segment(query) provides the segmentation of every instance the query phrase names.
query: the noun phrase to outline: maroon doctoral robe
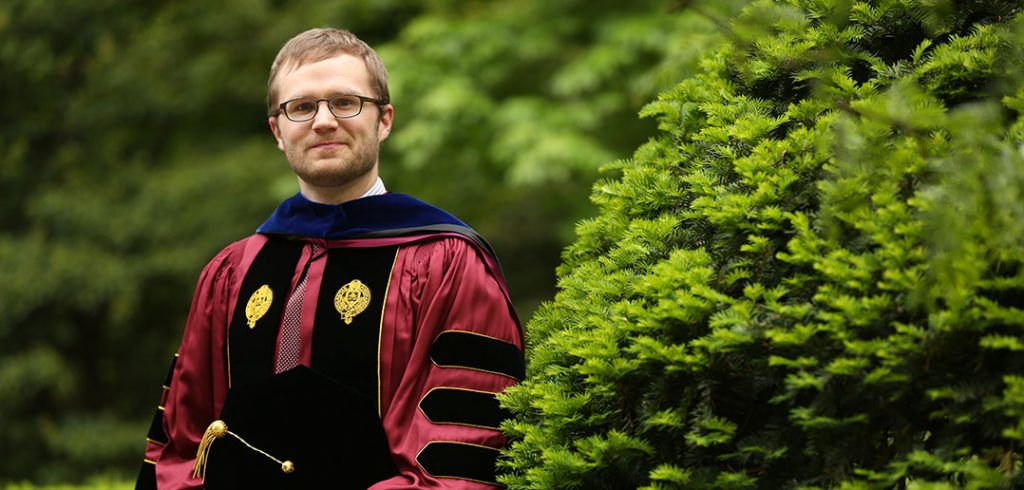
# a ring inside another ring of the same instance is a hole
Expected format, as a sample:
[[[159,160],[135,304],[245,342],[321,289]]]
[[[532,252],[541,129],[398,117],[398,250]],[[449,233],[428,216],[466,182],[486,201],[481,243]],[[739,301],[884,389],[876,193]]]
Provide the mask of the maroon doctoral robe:
[[[282,306],[304,276],[305,284],[300,321],[299,364],[318,370],[367,395],[369,419],[381,426],[395,474],[366,486],[375,490],[437,488],[483,489],[495,487],[493,462],[506,440],[497,427],[504,415],[493,396],[524,376],[522,330],[512,307],[497,262],[483,242],[447,214],[436,220],[436,207],[416,216],[425,204],[397,195],[387,195],[332,207],[311,203],[299,195],[285,202],[258,233],[226,247],[209,262],[200,276],[179,350],[175,356],[147,444],[139,487],[203,488],[203,481],[192,476],[198,446],[209,424],[220,417],[231,389],[273,376],[281,336]],[[369,304],[353,316],[337,303],[343,288],[365,274]],[[250,309],[257,284],[278,284],[268,313]],[[283,423],[269,430],[300,430],[316,435],[318,421],[307,424]],[[337,409],[337,421],[356,420],[343,403]],[[383,208],[385,224],[373,229],[360,225],[367,220],[379,221]],[[359,441],[317,441],[329,449],[336,444],[359,445]],[[248,343],[247,336],[258,332],[270,341]],[[227,443],[214,442],[211,451],[215,453]],[[271,254],[275,245],[287,260]],[[359,468],[344,468],[344,472],[358,473]]]

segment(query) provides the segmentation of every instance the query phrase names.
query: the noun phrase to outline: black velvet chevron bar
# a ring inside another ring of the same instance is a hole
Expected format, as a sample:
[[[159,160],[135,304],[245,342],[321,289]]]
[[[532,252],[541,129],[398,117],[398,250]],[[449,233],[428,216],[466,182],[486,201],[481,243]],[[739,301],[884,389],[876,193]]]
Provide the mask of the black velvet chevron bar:
[[[423,413],[434,424],[454,424],[488,428],[497,430],[501,422],[511,415],[501,407],[494,393],[455,388],[441,387],[431,390],[420,402],[419,406]]]
[[[500,451],[493,448],[463,443],[440,441],[429,442],[417,456],[417,460],[421,467],[431,475],[437,478],[456,478],[487,483],[496,484],[495,464]]]
[[[523,352],[513,344],[494,338],[470,332],[455,330],[451,330],[440,333],[433,343],[430,356],[433,362],[441,367],[462,368],[471,369],[495,373],[521,380],[525,377],[525,363]]]

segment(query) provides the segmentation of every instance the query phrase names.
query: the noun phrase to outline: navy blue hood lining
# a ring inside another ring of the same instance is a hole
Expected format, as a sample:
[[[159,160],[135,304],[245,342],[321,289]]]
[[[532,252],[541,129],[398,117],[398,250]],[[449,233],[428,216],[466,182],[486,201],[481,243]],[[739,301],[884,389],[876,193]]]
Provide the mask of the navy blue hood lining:
[[[450,232],[464,235],[475,243],[498,263],[497,258],[491,246],[470,227],[454,216],[439,208],[405,194],[391,193],[362,198],[335,205],[316,203],[297,193],[280,204],[271,216],[257,229],[257,233],[308,237],[325,239],[376,238]]]
[[[352,238],[390,230],[414,228],[439,224],[454,225],[469,228],[466,224],[445,211],[405,194],[392,193],[362,198],[335,205],[316,203],[297,193],[280,204],[271,216],[257,229],[257,233],[291,235],[327,239],[337,239]]]

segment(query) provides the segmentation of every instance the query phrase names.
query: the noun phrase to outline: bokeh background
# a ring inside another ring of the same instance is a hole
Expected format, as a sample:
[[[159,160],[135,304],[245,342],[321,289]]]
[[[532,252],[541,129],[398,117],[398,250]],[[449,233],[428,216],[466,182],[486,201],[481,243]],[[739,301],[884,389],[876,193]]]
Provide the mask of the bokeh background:
[[[297,191],[295,180],[267,129],[265,93],[269,66],[282,43],[304,29],[327,25],[349,29],[378,49],[390,72],[396,128],[382,148],[381,173],[390,191],[409,193],[453,212],[488,238],[500,255],[517,309],[524,321],[555,292],[555,270],[577,223],[595,213],[587,197],[606,164],[611,169],[657,131],[654,122],[637,117],[643,106],[681,79],[718,35],[715,8],[723,19],[737,2],[709,2],[703,7],[678,1],[536,0],[453,1],[367,0],[88,1],[3,0],[0,5],[0,289],[0,485],[15,488],[62,485],[127,486],[141,462],[145,433],[171,356],[177,348],[198,271],[221,247],[252,232],[281,200]]]

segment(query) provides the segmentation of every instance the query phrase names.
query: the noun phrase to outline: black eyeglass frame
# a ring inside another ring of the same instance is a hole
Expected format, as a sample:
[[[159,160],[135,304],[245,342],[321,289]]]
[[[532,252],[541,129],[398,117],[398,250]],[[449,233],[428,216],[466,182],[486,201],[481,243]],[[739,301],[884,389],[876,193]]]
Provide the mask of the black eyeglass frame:
[[[371,102],[382,109],[389,103],[386,100],[363,96],[355,94],[336,94],[326,98],[315,99],[310,97],[301,97],[282,102],[278,106],[278,112],[276,115],[284,114],[286,118],[293,122],[307,122],[314,119],[319,112],[320,102],[327,102],[328,111],[337,119],[343,119],[354,118],[361,114],[366,102]],[[341,97],[354,97],[360,100],[359,110],[354,114],[346,116],[338,116],[331,108],[331,101]],[[291,117],[285,108],[287,104],[299,100],[314,101],[316,107],[312,114],[309,118],[297,120]]]

